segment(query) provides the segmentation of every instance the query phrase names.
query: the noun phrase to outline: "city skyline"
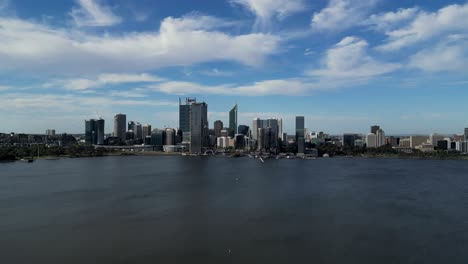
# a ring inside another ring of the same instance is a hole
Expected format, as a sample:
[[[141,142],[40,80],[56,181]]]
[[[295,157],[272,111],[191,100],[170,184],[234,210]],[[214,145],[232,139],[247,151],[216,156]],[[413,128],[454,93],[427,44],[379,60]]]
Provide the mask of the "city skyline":
[[[358,133],[367,134],[369,125],[380,124],[387,135],[408,134],[460,134],[468,124],[468,113],[466,108],[468,55],[468,1],[414,1],[407,3],[379,0],[352,1],[348,0],[311,1],[303,0],[212,0],[201,3],[179,0],[169,2],[102,0],[48,1],[37,5],[25,0],[0,0],[0,124],[0,133],[42,133],[51,127],[60,133],[83,133],[82,125],[84,120],[104,118],[107,123],[105,133],[112,133],[110,123],[116,113],[125,113],[129,119],[158,128],[179,126],[177,97],[195,97],[210,104],[208,119],[211,128],[215,119],[229,125],[228,110],[239,103],[238,124],[250,125],[254,118],[283,118],[283,130],[289,134],[295,133],[295,116],[305,116],[305,126],[310,131],[326,131],[331,134]]]

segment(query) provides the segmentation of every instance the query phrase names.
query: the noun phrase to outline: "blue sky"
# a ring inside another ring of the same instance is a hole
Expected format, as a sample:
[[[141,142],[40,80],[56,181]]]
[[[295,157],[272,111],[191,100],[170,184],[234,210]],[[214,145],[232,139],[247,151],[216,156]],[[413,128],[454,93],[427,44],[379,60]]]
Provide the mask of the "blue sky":
[[[210,124],[218,118],[227,123],[229,110],[236,101],[239,105],[240,123],[250,125],[253,118],[283,117],[285,131],[293,132],[294,115],[305,115],[308,131],[323,131],[335,134],[346,132],[367,132],[370,125],[380,124],[388,134],[413,133],[461,133],[468,124],[468,7],[467,1],[301,0],[215,0],[197,1],[181,0],[163,1],[141,0],[52,0],[46,1],[0,0],[0,132],[42,133],[48,128],[56,128],[60,132],[83,133],[85,119],[100,117],[106,118],[106,131],[111,132],[113,115],[121,112],[127,114],[127,119],[151,124],[155,127],[178,127],[178,96],[192,96],[208,103]]]

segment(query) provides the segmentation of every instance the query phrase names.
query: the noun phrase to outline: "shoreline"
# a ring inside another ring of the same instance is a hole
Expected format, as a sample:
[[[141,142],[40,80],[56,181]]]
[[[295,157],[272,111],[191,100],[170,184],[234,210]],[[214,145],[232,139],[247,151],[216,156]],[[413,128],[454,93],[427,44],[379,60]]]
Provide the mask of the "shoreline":
[[[143,152],[131,153],[125,152],[111,153],[107,153],[102,155],[88,156],[82,155],[84,156],[57,155],[59,156],[42,156],[32,158],[35,160],[56,160],[63,159],[86,158],[109,157],[126,157],[130,156],[139,157],[147,157],[170,156],[175,156],[194,157],[191,155],[182,155],[182,153],[174,152],[169,153],[165,152],[160,152],[152,151],[150,152]],[[413,160],[468,160],[468,155],[448,157],[425,157],[411,156],[389,155],[363,155],[361,156],[344,156],[322,157],[313,158],[312,160],[321,159],[373,159],[377,160],[380,159],[390,159]],[[204,156],[200,155],[199,157],[216,157],[233,158],[237,158],[248,157],[248,155],[243,155],[234,157],[230,155],[212,155]],[[14,159],[0,160],[0,162],[10,162],[21,161],[21,158]],[[267,159],[276,159],[274,155]],[[292,158],[295,159],[301,160],[304,158]],[[279,159],[285,159],[284,157]]]

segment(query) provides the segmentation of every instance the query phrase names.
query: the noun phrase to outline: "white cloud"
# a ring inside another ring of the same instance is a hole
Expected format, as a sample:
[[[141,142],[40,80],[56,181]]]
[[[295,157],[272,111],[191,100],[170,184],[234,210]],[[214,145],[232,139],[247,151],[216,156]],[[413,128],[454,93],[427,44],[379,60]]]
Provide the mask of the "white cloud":
[[[54,80],[50,82],[43,84],[44,88],[63,88],[71,90],[84,90],[92,88],[99,88],[108,85],[112,85],[129,83],[133,83],[156,82],[161,81],[164,79],[144,73],[142,74],[102,74],[93,79],[88,79],[84,78],[74,79]]]
[[[304,94],[312,86],[304,80],[298,78],[296,79],[292,78],[289,79],[265,80],[246,85],[225,84],[208,86],[191,82],[183,82],[179,81],[163,82],[163,83],[150,86],[153,90],[169,94],[183,95],[204,94],[227,95],[252,96],[285,95],[289,95],[294,96]]]
[[[274,35],[261,33],[241,35],[230,35],[215,29],[227,26],[231,23],[211,17],[190,15],[180,18],[169,17],[163,20],[158,32],[125,33],[118,36],[104,35],[91,35],[87,33],[55,28],[18,19],[0,18],[0,69],[7,69],[40,72],[76,74],[106,72],[126,72],[145,71],[163,67],[189,65],[206,62],[217,61],[231,61],[252,66],[260,66],[267,56],[279,52],[281,38]]]
[[[401,65],[392,63],[381,62],[368,55],[367,52],[368,43],[364,40],[356,37],[346,37],[333,47],[327,51],[323,61],[323,68],[316,70],[311,70],[307,72],[307,74],[321,78],[331,80],[336,82],[341,79],[345,80],[356,80],[360,79],[364,80],[381,75],[392,72],[398,69]]]
[[[385,32],[387,36],[386,43],[376,48],[383,51],[393,51],[436,38],[442,38],[445,36],[452,34],[463,34],[468,33],[468,3],[464,5],[450,5],[440,9],[436,12],[428,12],[420,11],[410,23],[396,29]]]
[[[11,89],[11,87],[9,86],[0,85],[0,91],[6,91]]]
[[[327,7],[318,12],[314,13],[312,17],[312,21],[311,25],[314,30],[323,31],[321,30],[340,31],[350,28],[361,23],[379,0],[330,0]]]
[[[414,19],[417,14],[420,10],[416,7],[412,7],[414,8],[399,9],[395,12],[390,12],[378,14],[373,14],[367,19],[363,22],[364,25],[368,25],[378,31],[386,31],[394,28],[400,25],[405,22]]]
[[[73,19],[77,26],[93,26],[97,27],[102,26],[110,26],[121,23],[122,19],[113,13],[111,9],[108,7],[101,5],[97,2],[99,0],[76,0],[80,7],[74,7],[70,13],[70,15]]]
[[[132,90],[124,91],[112,91],[110,92],[110,96],[116,97],[133,98],[143,98],[147,96],[147,95],[137,90],[133,89]]]
[[[256,21],[253,29],[260,30],[268,30],[270,26],[271,20],[274,18],[281,20],[290,15],[299,12],[303,11],[307,8],[302,0],[229,0],[233,4],[241,5],[251,12],[256,15]]]
[[[456,35],[448,38],[450,40],[443,41],[432,47],[424,49],[410,57],[409,66],[415,68],[430,72],[445,72],[449,71],[460,72],[464,72],[468,73],[468,39],[459,39]]]

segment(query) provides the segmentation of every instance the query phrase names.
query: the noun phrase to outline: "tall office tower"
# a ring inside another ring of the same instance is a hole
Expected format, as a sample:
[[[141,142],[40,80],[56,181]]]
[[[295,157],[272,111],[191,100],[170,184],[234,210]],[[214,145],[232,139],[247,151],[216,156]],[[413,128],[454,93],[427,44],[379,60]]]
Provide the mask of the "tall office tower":
[[[170,128],[166,128],[165,133],[165,144],[163,145],[175,145],[175,143],[176,131],[174,129]]]
[[[344,134],[343,137],[343,146],[348,147],[353,147],[355,146],[355,142],[356,136],[355,134]]]
[[[271,136],[270,140],[271,140],[270,146],[274,148],[278,147],[279,131],[278,119],[267,119],[266,122],[266,126],[267,128],[271,128]]]
[[[384,131],[382,129],[378,129],[380,130],[377,130],[376,134],[376,138],[377,146],[378,147],[384,146],[386,144],[386,140]]]
[[[208,105],[203,102],[201,103],[192,103],[190,109],[190,153],[195,154],[199,154],[203,153],[203,148],[208,147],[208,120],[207,116],[208,110]]]
[[[96,144],[99,145],[104,145],[104,141],[105,127],[105,120],[101,118],[97,120],[96,121],[97,135]],[[124,132],[124,137],[126,137],[126,135]]]
[[[129,121],[128,123],[127,130],[130,131],[130,130],[134,132],[136,131],[136,123],[133,121]]]
[[[151,136],[151,127],[152,129],[151,125],[147,124],[144,124],[142,127],[142,138],[146,138],[147,136]]]
[[[217,137],[221,137],[221,132],[223,129],[223,122],[219,120],[216,120],[214,123],[215,136]]]
[[[56,132],[54,129],[47,129],[45,135],[50,136],[55,136]]]
[[[190,132],[190,109],[192,104],[196,102],[196,98],[192,98],[186,97],[188,98],[179,98],[179,128],[183,133],[186,132]]]
[[[296,142],[300,137],[305,138],[305,135],[304,116],[296,116]]]
[[[243,125],[239,125],[238,128],[238,134],[245,135],[243,136],[248,136],[249,128],[250,130],[249,126]]]
[[[258,141],[258,129],[261,128],[262,128],[262,120],[258,118],[257,118],[253,120],[252,127],[252,139],[256,141]]]
[[[229,135],[230,137],[234,137],[234,135],[238,134],[237,127],[238,129],[237,123],[238,125],[238,106],[237,104],[230,110],[229,115]]]
[[[137,122],[135,125],[135,132],[134,130],[135,135],[135,139],[138,140],[142,140],[143,138],[143,133],[142,126],[141,124]]]
[[[126,136],[126,115],[124,114],[116,114],[114,118],[114,136],[119,138],[121,140],[119,141],[125,142]]]
[[[366,137],[366,142],[367,148],[376,148],[377,146],[377,138],[375,134],[373,133],[369,133]]]
[[[380,126],[376,125],[372,126],[371,125],[371,129],[370,133],[377,134],[377,132],[380,128]]]
[[[464,140],[467,141],[468,141],[468,128],[465,128],[464,133]]]
[[[270,143],[271,143],[272,133],[271,128],[267,127],[269,128],[258,128],[257,131],[258,139],[257,150],[260,151],[269,151],[271,146]]]
[[[103,119],[91,119],[85,121],[85,142],[89,144],[98,145],[103,145],[104,143],[104,129],[105,123]]]
[[[282,118],[278,118],[277,121],[278,119],[278,134],[279,138],[281,138],[282,140],[283,132],[283,122]]]

